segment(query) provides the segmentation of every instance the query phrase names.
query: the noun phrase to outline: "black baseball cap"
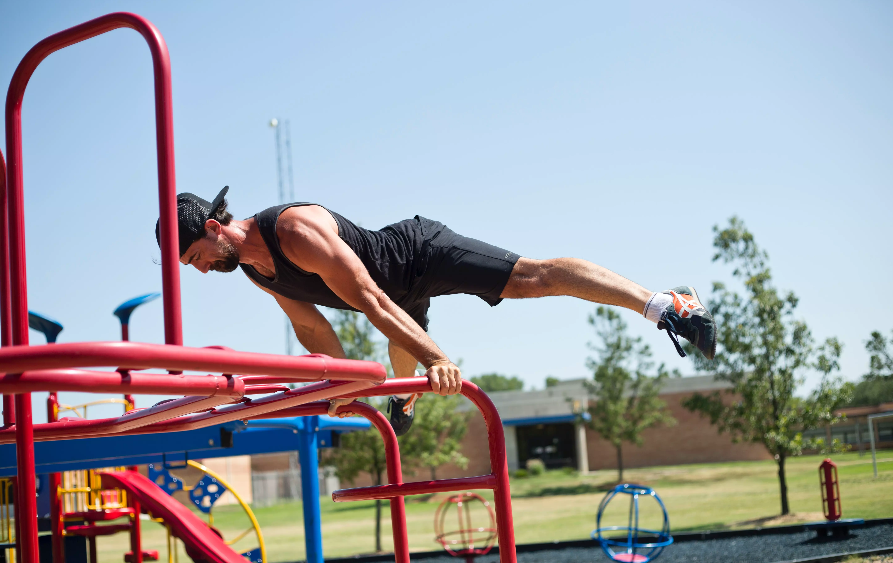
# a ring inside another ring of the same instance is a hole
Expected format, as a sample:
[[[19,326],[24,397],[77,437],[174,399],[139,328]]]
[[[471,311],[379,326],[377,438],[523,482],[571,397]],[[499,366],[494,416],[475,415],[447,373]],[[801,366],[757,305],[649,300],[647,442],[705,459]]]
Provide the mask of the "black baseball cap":
[[[229,189],[226,185],[217,195],[211,203],[206,200],[191,193],[182,193],[177,195],[178,234],[179,242],[179,251],[181,258],[193,243],[205,236],[205,223],[225,202],[224,198]],[[160,248],[160,218],[156,223],[155,235]]]

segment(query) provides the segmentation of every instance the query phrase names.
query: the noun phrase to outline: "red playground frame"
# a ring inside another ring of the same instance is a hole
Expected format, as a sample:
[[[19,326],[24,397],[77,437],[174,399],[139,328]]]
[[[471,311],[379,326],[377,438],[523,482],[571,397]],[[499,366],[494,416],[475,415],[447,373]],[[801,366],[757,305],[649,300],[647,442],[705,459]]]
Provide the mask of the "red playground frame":
[[[364,397],[432,391],[424,378],[387,380],[384,368],[378,363],[336,359],[319,355],[297,357],[239,352],[220,347],[192,348],[182,346],[171,84],[169,55],[162,35],[148,20],[131,13],[111,13],[51,36],[31,48],[17,68],[10,83],[5,108],[5,129],[9,160],[7,171],[0,153],[0,230],[5,244],[0,244],[0,324],[3,347],[0,351],[0,390],[3,394],[4,421],[0,431],[0,443],[17,443],[16,540],[21,563],[38,563],[37,520],[33,442],[189,430],[236,420],[325,414],[329,399],[339,397]],[[154,73],[165,345],[124,342],[94,342],[29,346],[21,128],[21,106],[26,85],[37,66],[53,52],[104,33],[124,27],[136,30],[145,38],[151,51]],[[397,439],[383,414],[358,401],[340,409],[367,417],[380,432],[386,445],[389,485],[335,491],[335,502],[370,499],[390,500],[396,562],[410,562],[403,496],[409,495],[491,488],[494,492],[501,563],[516,563],[510,491],[502,421],[487,395],[470,382],[463,382],[462,392],[482,412],[487,426],[492,474],[475,477],[403,483]],[[33,425],[30,393],[39,391],[183,395],[179,399],[103,420],[69,420]],[[211,372],[221,375],[183,375],[183,370]],[[293,391],[283,384],[295,382],[310,383]],[[143,563],[140,551],[134,552],[134,563]],[[98,367],[114,367],[117,371],[90,371]],[[146,374],[145,369],[163,370]]]

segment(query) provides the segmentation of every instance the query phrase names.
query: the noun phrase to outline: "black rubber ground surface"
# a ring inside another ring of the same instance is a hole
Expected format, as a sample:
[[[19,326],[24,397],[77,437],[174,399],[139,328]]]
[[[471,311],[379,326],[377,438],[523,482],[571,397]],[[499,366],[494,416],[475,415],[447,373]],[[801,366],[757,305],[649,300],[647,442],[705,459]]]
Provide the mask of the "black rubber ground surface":
[[[683,542],[672,545],[665,549],[657,561],[663,563],[775,563],[847,552],[854,552],[889,547],[893,547],[893,523],[854,529],[849,537],[818,539],[813,531],[787,534],[778,534]],[[598,547],[567,549],[518,554],[518,563],[594,563],[610,561]],[[463,560],[449,557],[441,557],[430,559],[425,558],[425,563],[456,563]],[[498,563],[498,554],[476,558],[475,563]]]

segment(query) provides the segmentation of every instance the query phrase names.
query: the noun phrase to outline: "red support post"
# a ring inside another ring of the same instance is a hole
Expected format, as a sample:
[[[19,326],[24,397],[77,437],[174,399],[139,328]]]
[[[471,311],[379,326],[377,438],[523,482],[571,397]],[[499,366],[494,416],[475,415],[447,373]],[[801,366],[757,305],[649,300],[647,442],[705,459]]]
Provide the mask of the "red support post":
[[[824,515],[828,521],[837,521],[842,517],[837,468],[831,459],[826,459],[819,465],[819,472],[823,509]]]
[[[141,542],[141,522],[140,518],[141,508],[139,501],[131,497],[130,504],[133,510],[130,532],[130,544],[132,555],[130,563],[143,563],[143,554]]]
[[[64,529],[62,499],[59,491],[61,484],[61,473],[53,473],[48,475],[48,483],[47,492],[49,496],[52,545],[52,562],[57,563],[65,563],[64,546]],[[50,392],[47,401],[47,421],[54,422],[58,421],[58,399],[56,393]]]

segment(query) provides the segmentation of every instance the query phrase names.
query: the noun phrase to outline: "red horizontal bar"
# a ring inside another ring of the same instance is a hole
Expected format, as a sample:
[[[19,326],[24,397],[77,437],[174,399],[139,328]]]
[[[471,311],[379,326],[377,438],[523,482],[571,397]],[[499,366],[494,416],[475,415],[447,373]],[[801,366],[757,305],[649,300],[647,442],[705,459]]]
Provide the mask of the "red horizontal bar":
[[[239,398],[223,396],[219,397],[185,397],[158,404],[149,408],[132,410],[119,417],[93,420],[74,418],[65,418],[57,422],[34,425],[34,441],[41,441],[95,437],[102,435],[117,435],[188,414],[198,412],[239,400]],[[15,443],[15,427],[0,429],[0,444]]]
[[[222,396],[241,397],[245,392],[245,385],[240,378],[212,375],[189,375],[162,373],[93,371],[74,369],[58,369],[28,371],[21,374],[0,374],[0,390],[8,394],[46,391],[53,392],[67,391],[76,392],[210,396]]]
[[[374,362],[331,358],[324,355],[288,356],[203,348],[128,342],[88,342],[30,346],[11,346],[0,349],[0,373],[20,373],[32,370],[97,367],[110,367],[130,369],[143,369],[156,368],[180,371],[184,370],[205,371],[228,374],[270,375],[289,378],[289,381],[320,381],[325,379],[351,381],[368,381],[377,383],[385,380],[387,375],[384,366]]]
[[[180,415],[168,413],[159,420],[136,427],[129,423],[128,417],[137,410],[116,418],[93,420],[67,419],[59,422],[34,425],[34,441],[43,441],[92,438],[194,430],[237,420],[245,420],[269,414],[268,418],[280,417],[279,411],[285,412],[289,409],[307,403],[315,402],[314,414],[324,414],[328,402],[319,402],[364,388],[374,388],[374,384],[366,381],[334,382],[316,382],[293,390],[262,397],[254,400],[246,399],[239,403],[199,412],[208,409],[208,405],[197,401],[233,402],[237,399],[227,397],[185,398],[151,408],[165,407],[178,401],[195,400],[189,411],[195,414]],[[15,442],[15,425],[0,429],[0,444]]]
[[[97,525],[86,525],[70,526],[65,529],[65,535],[73,535],[91,537],[110,535],[125,531],[131,530],[131,524],[127,524]]]
[[[285,385],[272,384],[262,384],[260,385],[249,385],[245,387],[245,395],[255,395],[266,394],[283,391],[288,391],[292,389]]]
[[[494,489],[496,485],[495,475],[489,474],[481,476],[397,484],[338,490],[332,493],[333,501],[338,502],[381,499],[387,499],[400,496],[459,491],[470,489]]]

